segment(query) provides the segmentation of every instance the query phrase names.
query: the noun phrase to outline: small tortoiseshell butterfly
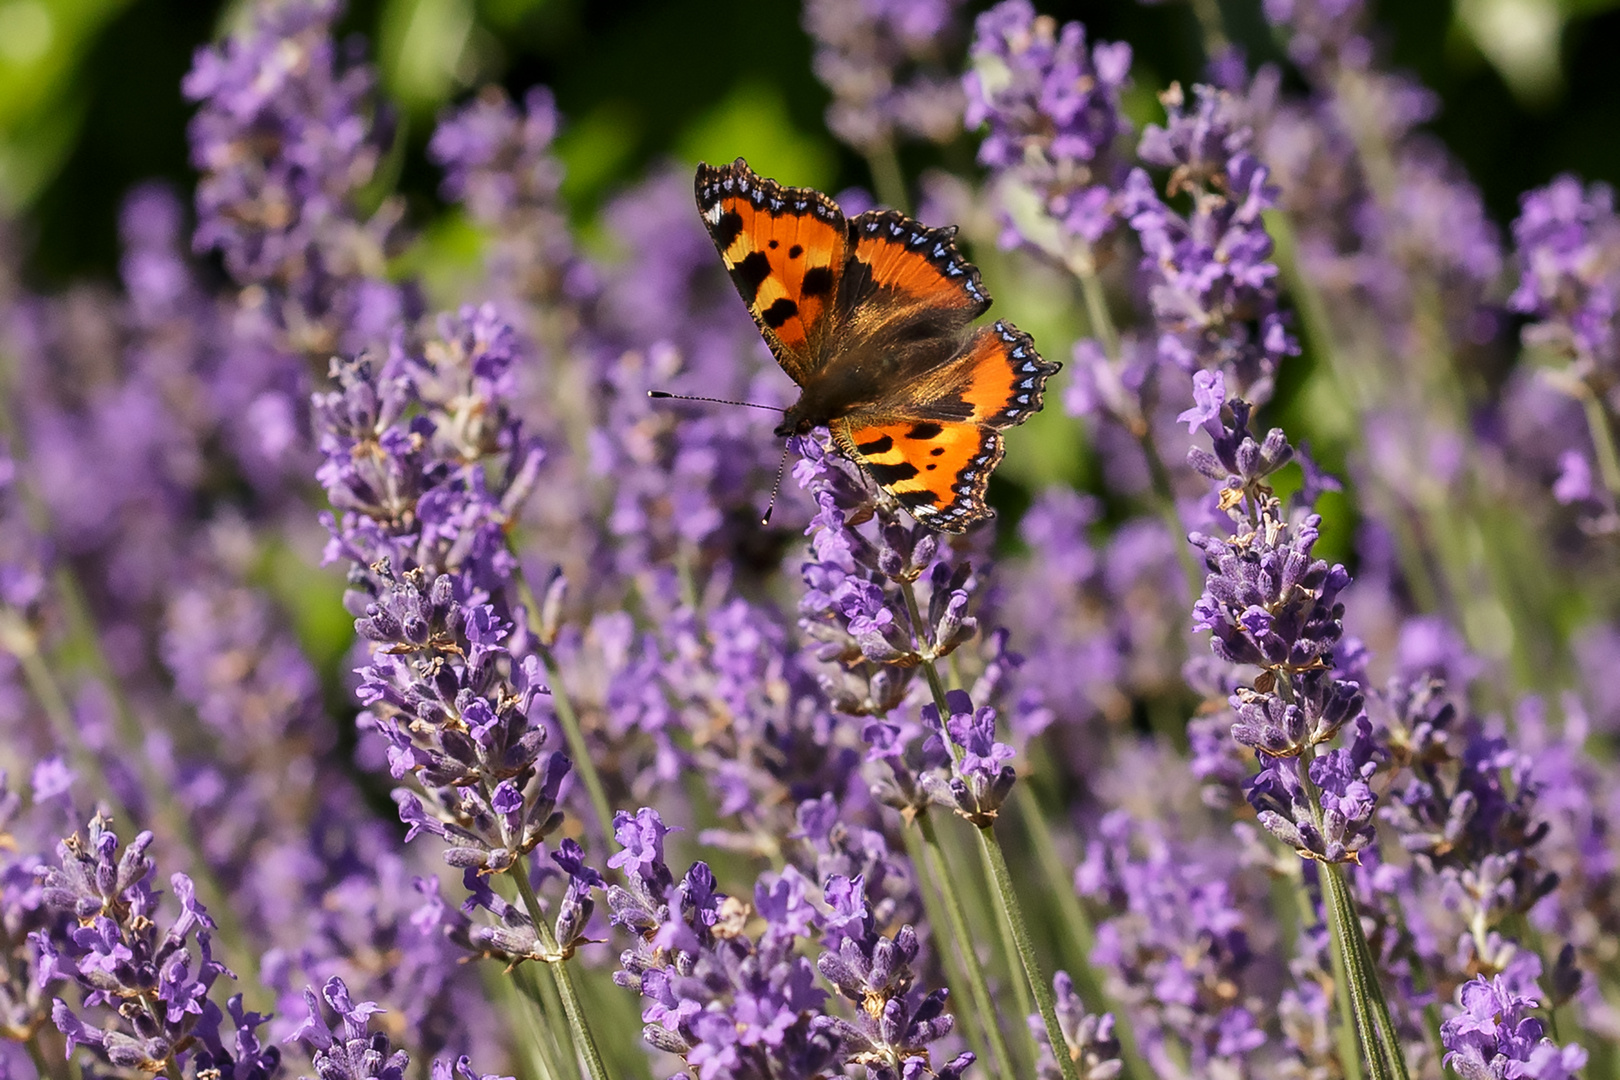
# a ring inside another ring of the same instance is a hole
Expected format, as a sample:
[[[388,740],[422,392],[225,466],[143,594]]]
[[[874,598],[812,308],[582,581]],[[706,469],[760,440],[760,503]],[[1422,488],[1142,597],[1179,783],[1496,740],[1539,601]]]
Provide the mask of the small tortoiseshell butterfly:
[[[828,426],[838,448],[866,471],[921,523],[955,533],[994,513],[983,501],[989,476],[1004,454],[1001,430],[1019,424],[1041,408],[1045,380],[1061,366],[1041,359],[1028,336],[1002,320],[974,330],[970,324],[992,304],[976,269],[954,248],[955,227],[933,230],[895,211],[869,211],[848,220],[831,198],[814,189],[786,187],[757,176],[742,159],[717,168],[699,164],[695,183],[698,208],[734,282],[779,364],[802,390],[775,433],[785,437]]]

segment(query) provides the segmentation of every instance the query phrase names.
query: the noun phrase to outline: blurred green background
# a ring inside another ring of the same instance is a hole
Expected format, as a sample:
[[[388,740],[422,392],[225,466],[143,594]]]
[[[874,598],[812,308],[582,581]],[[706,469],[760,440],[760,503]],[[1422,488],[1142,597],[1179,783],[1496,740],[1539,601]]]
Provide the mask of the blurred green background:
[[[353,0],[344,27],[364,37],[403,116],[398,175],[419,223],[431,221],[438,209],[437,176],[422,154],[436,112],[484,81],[500,81],[516,93],[537,82],[552,86],[567,124],[559,149],[568,168],[567,197],[580,218],[661,159],[726,159],[744,152],[762,172],[833,190],[870,182],[864,162],[829,137],[820,118],[829,98],[811,72],[811,48],[792,0]],[[111,279],[116,263],[116,210],[123,192],[140,180],[159,176],[189,187],[184,128],[190,111],[178,90],[194,49],[242,18],[245,0],[0,0],[0,211],[18,224],[27,284],[48,290],[85,275]],[[1567,169],[1610,182],[1620,177],[1620,15],[1615,0],[1387,0],[1376,7],[1387,55],[1440,93],[1444,108],[1432,128],[1466,163],[1499,223],[1511,221],[1519,192]],[[1134,0],[1036,4],[1059,19],[1081,19],[1097,37],[1129,40],[1137,50],[1139,85],[1198,79],[1202,62],[1196,23],[1182,3],[1143,6]],[[1254,0],[1225,0],[1226,22],[1254,59],[1277,55]],[[967,164],[973,145],[965,135],[954,147],[913,151]],[[907,159],[909,172],[929,161]]]

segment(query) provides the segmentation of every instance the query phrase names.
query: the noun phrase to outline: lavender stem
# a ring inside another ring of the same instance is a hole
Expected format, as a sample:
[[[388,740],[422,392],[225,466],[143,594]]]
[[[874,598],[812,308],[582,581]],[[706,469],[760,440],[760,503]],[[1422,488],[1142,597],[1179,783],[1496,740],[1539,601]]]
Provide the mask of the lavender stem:
[[[548,965],[553,973],[578,1054],[584,1061],[590,1080],[608,1080],[608,1074],[583,1011],[565,958],[559,955],[558,944],[529,880],[528,860],[520,857],[513,868],[512,876],[516,883],[526,911],[532,921],[542,948],[558,958]]]
[[[575,768],[583,780],[604,844],[613,836],[613,816],[600,775],[594,764],[578,716],[560,679],[560,670],[548,643],[537,640],[536,649],[560,726],[564,733]],[[524,574],[520,571],[515,575],[521,602],[526,610],[531,627],[539,627],[542,607]]]
[[[1025,831],[1042,871],[1048,891],[1055,900],[1064,930],[1068,933],[1075,952],[1075,961],[1069,969],[1083,996],[1114,1015],[1114,1033],[1120,1044],[1124,1067],[1121,1075],[1129,1080],[1141,1080],[1152,1074],[1141,1054],[1127,1011],[1113,1001],[1098,982],[1088,960],[1095,942],[1092,923],[1074,890],[1073,881],[1052,840],[1049,820],[1042,812],[1034,792],[1028,784],[1019,784],[1012,791],[1018,816],[1025,823]],[[1357,1075],[1346,1080],[1361,1080]]]
[[[973,944],[975,939],[968,928],[955,878],[950,872],[930,815],[925,809],[917,815],[916,821],[921,837],[927,875],[936,884],[944,904],[947,924],[966,972],[969,992],[975,1010],[984,1020],[983,1027],[990,1059],[994,1063],[996,1076],[1017,1076],[1012,1064],[1012,1058],[999,1024],[983,968]]]
[[[1612,425],[1600,397],[1586,381],[1582,380],[1579,384],[1581,388],[1581,400],[1605,488],[1613,495],[1620,496],[1620,452],[1617,452]]]
[[[1051,989],[1040,969],[1017,896],[1014,892],[1003,852],[989,825],[977,829],[987,873],[995,887],[1000,914],[1010,933],[1025,978],[1033,995],[1064,1080],[1080,1080],[1072,1057],[1057,1050],[1066,1045],[1058,1021]],[[932,651],[932,643],[927,643],[912,581],[902,580],[900,585],[914,633],[919,639],[921,663],[942,723],[952,712]],[[954,761],[960,760],[960,752],[951,739],[943,739]],[[940,880],[950,882],[949,874],[943,874]]]
[[[1078,1071],[1071,1055],[1057,1049],[1066,1046],[1057,1018],[1054,999],[1049,984],[1040,968],[1002,850],[993,832],[993,825],[978,827],[982,855],[996,890],[1003,916],[1011,930],[1023,971],[1033,993],[1062,1076],[1067,1080],[1079,1080]]]

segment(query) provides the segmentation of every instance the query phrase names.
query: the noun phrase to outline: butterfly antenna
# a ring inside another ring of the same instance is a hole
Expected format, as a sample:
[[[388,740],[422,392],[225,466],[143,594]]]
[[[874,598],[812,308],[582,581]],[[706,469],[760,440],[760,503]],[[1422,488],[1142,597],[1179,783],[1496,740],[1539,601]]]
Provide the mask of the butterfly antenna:
[[[647,397],[654,399],[670,399],[713,403],[749,407],[782,413],[787,411],[781,407],[741,401],[709,397],[685,395],[655,390],[648,390]]]
[[[769,525],[784,475],[791,443],[785,442],[782,456],[780,460],[778,470],[768,505],[761,519],[761,526]]]

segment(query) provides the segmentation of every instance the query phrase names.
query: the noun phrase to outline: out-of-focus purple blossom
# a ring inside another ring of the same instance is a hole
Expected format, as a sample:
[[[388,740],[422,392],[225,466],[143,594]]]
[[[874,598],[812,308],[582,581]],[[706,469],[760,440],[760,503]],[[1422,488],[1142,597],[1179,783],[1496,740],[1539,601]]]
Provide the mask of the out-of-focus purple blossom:
[[[1053,977],[1056,1013],[1065,1045],[1064,1050],[1074,1062],[1081,1080],[1114,1080],[1123,1070],[1120,1041],[1115,1037],[1113,1013],[1088,1013],[1068,973],[1060,970]],[[1057,1080],[1062,1074],[1047,1038],[1044,1022],[1036,1015],[1029,1018],[1030,1029],[1042,1050],[1038,1073],[1040,1080]]]
[[[957,16],[963,0],[812,0],[804,5],[803,24],[816,45],[812,69],[834,98],[827,112],[827,125],[834,135],[865,154],[892,152],[899,136],[944,143],[959,134],[963,107],[961,87],[954,76],[960,40]]]
[[[1266,19],[1272,24],[1289,32],[1287,44],[1290,58],[1304,69],[1315,72],[1340,64],[1355,68],[1363,68],[1370,62],[1372,45],[1363,32],[1366,13],[1365,0],[1265,0],[1263,8]]]
[[[1496,1080],[1521,1077],[1542,1080],[1573,1080],[1587,1062],[1587,1050],[1575,1044],[1560,1046],[1545,1036],[1542,1021],[1528,1014],[1542,1004],[1534,997],[1516,992],[1502,975],[1488,979],[1481,975],[1457,988],[1458,1013],[1441,1024],[1441,1040],[1446,1051],[1444,1062],[1465,1080]]]
[[[1003,245],[1029,245],[1061,260],[1089,250],[1110,234],[1119,220],[1118,185],[1124,174],[1115,144],[1132,129],[1121,108],[1120,97],[1129,80],[1132,52],[1127,44],[1099,42],[1088,48],[1084,26],[1074,21],[1059,27],[1050,16],[1037,16],[1029,0],[1005,0],[976,19],[971,69],[963,79],[968,101],[965,122],[970,130],[989,125],[977,157],[997,175],[1004,220]]]
[[[1263,1006],[1250,987],[1256,958],[1249,942],[1248,918],[1214,852],[1174,843],[1157,827],[1116,810],[1103,817],[1074,877],[1078,892],[1116,913],[1099,924],[1091,961],[1105,972],[1112,997],[1130,1009],[1141,1050],[1159,1076],[1202,1076],[1229,1069],[1242,1072],[1251,1055],[1266,1042]]]
[[[372,181],[392,136],[375,97],[373,70],[337,46],[330,33],[340,7],[338,0],[297,0],[256,7],[251,28],[220,46],[200,48],[182,87],[187,97],[202,104],[190,128],[192,162],[199,171],[197,250],[219,250],[239,285],[268,289],[285,343],[294,351],[321,358],[338,348],[353,350],[384,340],[389,326],[407,312],[406,296],[383,277],[402,203],[390,199],[367,218],[360,215],[358,194]]]
[[[1237,392],[1262,403],[1268,398],[1280,362],[1300,350],[1278,309],[1273,245],[1261,214],[1278,203],[1268,169],[1250,149],[1254,136],[1238,97],[1202,84],[1193,88],[1195,103],[1190,110],[1178,85],[1161,96],[1168,114],[1166,127],[1151,126],[1144,131],[1138,154],[1149,165],[1169,169],[1166,195],[1188,194],[1192,209],[1185,217],[1168,206],[1145,170],[1133,170],[1123,190],[1123,208],[1143,247],[1142,269],[1157,326],[1159,360],[1188,371],[1222,370]]]
[[[1521,212],[1512,226],[1520,279],[1509,306],[1531,318],[1522,333],[1526,344],[1544,347],[1569,360],[1573,378],[1594,383],[1611,382],[1620,369],[1620,338],[1615,329],[1620,310],[1620,222],[1615,213],[1613,190],[1598,182],[1584,188],[1576,178],[1567,174],[1521,197]]]
[[[428,155],[444,170],[443,195],[463,205],[474,221],[489,231],[488,282],[499,294],[544,305],[565,300],[565,287],[573,268],[574,250],[559,192],[564,170],[552,151],[560,120],[552,93],[543,87],[532,88],[518,107],[499,87],[489,86],[468,104],[441,117],[428,146]]]

